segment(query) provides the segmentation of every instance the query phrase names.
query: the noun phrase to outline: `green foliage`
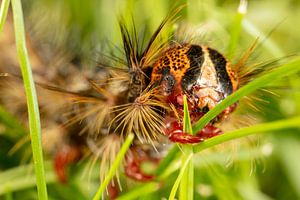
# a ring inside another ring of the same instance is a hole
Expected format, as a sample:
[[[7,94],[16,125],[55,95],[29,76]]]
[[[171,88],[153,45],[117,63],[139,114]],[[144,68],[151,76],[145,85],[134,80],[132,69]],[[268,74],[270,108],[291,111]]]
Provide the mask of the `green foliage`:
[[[259,122],[258,124],[234,130],[196,145],[173,145],[156,170],[157,179],[147,183],[135,183],[130,187],[125,186],[118,199],[158,199],[165,198],[174,199],[177,195],[179,199],[300,199],[299,167],[300,137],[299,133],[300,115],[299,75],[300,65],[299,56],[284,61],[276,68],[259,77],[243,87],[223,101],[194,125],[192,131],[185,98],[184,130],[193,135],[225,108],[249,95],[259,96],[258,89],[267,88],[275,92],[276,96],[262,96],[261,100],[270,102],[264,104],[254,113]],[[25,88],[28,96],[28,109],[30,117],[30,130],[34,164],[14,166],[3,143],[10,148],[23,136],[28,132],[17,119],[0,106],[0,198],[13,199],[45,199],[100,199],[123,158],[132,141],[132,136],[127,137],[119,153],[104,182],[99,184],[98,173],[94,170],[89,178],[84,173],[85,163],[77,165],[75,171],[71,171],[71,182],[66,186],[62,186],[56,179],[50,157],[44,164],[42,154],[38,108],[25,41],[22,8],[19,0],[12,0],[12,12],[14,19],[16,44],[21,65]],[[296,26],[300,15],[300,2],[290,0],[286,1],[249,1],[247,13],[236,11],[239,6],[238,1],[208,1],[182,0],[180,4],[186,4],[186,8],[182,11],[182,20],[200,34],[193,39],[209,45],[225,53],[225,56],[235,63],[254,40],[258,37],[260,43],[253,56],[247,64],[259,63],[299,53],[300,27]],[[85,4],[79,1],[42,0],[36,1],[22,1],[25,15],[25,28],[39,20],[33,17],[43,13],[42,23],[38,23],[39,37],[49,38],[56,33],[56,45],[86,60],[94,59],[95,51],[110,51],[110,42],[120,47],[121,41],[116,18],[121,13],[130,24],[132,14],[139,31],[143,26],[148,28],[144,35],[148,38],[163,18],[173,6],[173,1],[99,0],[101,1],[90,1]],[[3,29],[10,1],[2,0],[0,16],[0,32]],[[16,155],[12,155],[15,159],[21,159]],[[38,195],[34,188],[38,185]],[[118,51],[113,54],[122,55]],[[48,187],[48,196],[46,189],[46,182]]]

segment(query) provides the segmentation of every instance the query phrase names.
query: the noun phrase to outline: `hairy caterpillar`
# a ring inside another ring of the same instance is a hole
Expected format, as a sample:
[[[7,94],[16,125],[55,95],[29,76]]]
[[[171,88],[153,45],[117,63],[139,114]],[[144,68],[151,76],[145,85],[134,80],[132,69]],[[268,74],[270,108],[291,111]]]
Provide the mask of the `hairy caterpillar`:
[[[238,88],[236,74],[231,72],[228,62],[223,55],[204,45],[192,43],[167,44],[156,49],[149,43],[149,53],[144,48],[142,52],[137,52],[134,35],[121,22],[121,29],[123,33],[124,47],[126,54],[128,68],[108,69],[103,67],[98,79],[92,76],[86,81],[86,85],[76,91],[72,89],[67,90],[40,83],[42,87],[55,91],[59,96],[63,94],[75,103],[70,105],[70,101],[62,102],[72,106],[70,115],[66,117],[70,125],[66,129],[66,136],[68,145],[64,148],[66,152],[70,152],[84,149],[86,145],[96,156],[113,160],[111,156],[119,147],[123,137],[129,132],[134,132],[137,137],[135,143],[137,148],[132,148],[132,154],[137,154],[132,162],[137,163],[147,160],[151,152],[147,153],[145,157],[141,156],[145,150],[137,150],[142,147],[141,143],[149,144],[156,147],[158,142],[165,141],[164,133],[172,140],[183,143],[195,143],[221,132],[212,126],[214,122],[221,121],[230,113],[230,109],[212,123],[206,132],[199,133],[196,137],[190,138],[181,131],[182,103],[182,95],[187,93],[191,108],[196,108],[190,110],[196,121],[204,113],[211,109],[224,97]],[[67,153],[63,151],[56,154],[58,172],[68,162],[75,160],[71,153]],[[185,74],[191,67],[192,59],[197,59],[198,70],[203,68],[204,76],[200,76],[196,68],[185,82]],[[174,57],[170,57],[169,62],[175,65],[170,67],[163,68],[164,61],[159,60],[174,52]],[[221,68],[223,76],[227,75],[227,80],[219,84],[219,74],[216,68]],[[144,181],[144,174],[135,173],[131,176]],[[219,67],[214,62],[217,58],[223,60],[223,67]],[[77,138],[78,129],[84,135],[90,135],[81,139]],[[228,84],[235,89],[224,90],[224,84]],[[181,58],[177,61],[176,56],[177,52]],[[171,129],[163,130],[170,124]],[[211,58],[212,53],[219,56]],[[192,55],[191,59],[187,59],[187,55]],[[142,174],[142,179],[136,176]],[[102,152],[109,152],[106,156]],[[131,165],[125,169],[132,169]],[[192,54],[195,50],[199,53]],[[152,41],[156,41],[156,35]],[[176,70],[182,65],[182,69]],[[141,115],[145,112],[149,115]],[[73,130],[75,134],[69,134]],[[129,170],[128,174],[133,172]]]

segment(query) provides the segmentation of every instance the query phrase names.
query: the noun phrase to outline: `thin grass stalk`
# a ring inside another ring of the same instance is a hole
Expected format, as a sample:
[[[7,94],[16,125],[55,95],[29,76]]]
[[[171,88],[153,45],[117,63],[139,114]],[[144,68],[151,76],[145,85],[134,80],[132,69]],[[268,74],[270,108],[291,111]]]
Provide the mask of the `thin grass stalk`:
[[[134,191],[125,193],[125,194],[117,198],[116,200],[131,200],[136,199],[146,194],[149,194],[154,192],[158,190],[160,186],[160,183],[156,182],[151,182],[140,185]]]
[[[192,155],[188,162],[186,170],[184,172],[182,179],[180,183],[179,194],[179,199],[182,200],[193,200],[194,188],[194,176],[193,155],[193,147],[190,145],[183,145],[182,148],[183,151],[182,156],[182,163],[185,163],[189,155]],[[184,96],[184,112],[183,127],[183,131],[186,133],[192,134],[192,128],[188,107],[187,98],[185,94]]]
[[[260,77],[248,84],[244,86],[226,98],[213,109],[211,110],[207,113],[194,125],[193,130],[194,133],[200,131],[205,125],[219,114],[227,107],[231,105],[236,102],[243,97],[251,93],[260,88],[262,88],[268,85],[278,79],[291,74],[295,73],[300,70],[300,59],[298,56],[297,58],[275,69]]]
[[[98,190],[93,198],[93,200],[100,200],[104,191],[107,187],[111,180],[115,174],[119,166],[131,144],[134,138],[134,136],[133,134],[129,134],[126,138],[126,139],[117,155],[115,160],[110,168],[108,173],[103,182],[100,186]]]
[[[18,179],[11,180],[0,187],[0,195],[5,194],[11,192],[25,190],[29,188],[31,188],[36,185],[36,178],[34,175],[26,177],[25,178],[24,175],[21,177],[16,178]],[[53,183],[57,182],[57,180],[56,175],[54,171],[49,172],[45,173],[45,179],[47,183]]]
[[[35,176],[33,172],[34,168],[34,164],[30,164],[26,165],[23,165],[4,171],[0,173],[0,196],[10,192],[12,193],[18,191],[23,190],[34,187],[36,184],[36,180]],[[46,182],[49,183],[53,183],[57,181],[56,175],[53,169],[52,162],[44,162],[45,166],[45,170],[46,168],[45,174]]]
[[[22,136],[26,135],[28,132],[24,130],[24,128],[21,124],[12,114],[8,112],[0,105],[0,119],[1,123],[8,127],[8,128],[13,130],[14,131],[9,131],[9,133],[13,132],[15,134],[6,135],[9,137],[14,139],[19,138]]]
[[[41,140],[41,129],[38,104],[37,99],[35,87],[32,74],[31,66],[27,52],[25,35],[23,15],[21,1],[19,0],[12,0],[12,5],[14,24],[16,44],[17,48],[18,56],[21,67],[22,75],[26,94],[28,111],[29,119],[29,127],[31,139],[31,144],[35,169],[36,179],[38,194],[39,199],[44,200],[48,200],[47,191],[43,159],[42,147]]]
[[[254,38],[256,39],[258,36],[261,40],[261,43],[259,44],[263,44],[263,48],[264,48],[270,52],[274,57],[278,58],[286,56],[286,55],[281,49],[275,42],[270,36],[269,34],[265,34],[250,21],[246,19],[244,19],[242,23],[243,29]]]
[[[188,154],[188,156],[183,164],[178,176],[172,188],[169,196],[169,200],[174,200],[178,187],[181,181],[183,176],[184,176],[184,173],[190,161],[193,156],[191,153],[189,156]]]
[[[5,200],[13,200],[13,197],[11,192],[9,192],[5,194]]]
[[[169,150],[167,155],[161,160],[158,167],[156,171],[156,176],[157,176],[159,180],[160,178],[163,174],[169,165],[174,159],[175,158],[176,158],[179,151],[178,147],[177,145],[173,145],[173,147]]]
[[[240,4],[238,8],[238,11],[235,16],[232,24],[231,25],[230,38],[227,50],[227,55],[229,59],[233,59],[232,58],[235,53],[236,48],[239,41],[240,33],[241,32],[242,22],[247,11],[247,0],[240,0]]]
[[[9,6],[10,4],[10,0],[2,0],[0,11],[0,37],[4,26],[4,24],[6,20],[7,15]]]
[[[185,94],[183,98],[184,102],[184,112],[183,127],[183,131],[186,133],[193,134],[192,126],[189,113],[187,99],[186,95]]]
[[[193,200],[194,192],[194,174],[193,155],[193,147],[189,145],[185,145],[183,148],[184,153],[182,155],[182,163],[185,163],[187,160],[188,158],[188,163],[181,180],[179,190],[179,200]]]

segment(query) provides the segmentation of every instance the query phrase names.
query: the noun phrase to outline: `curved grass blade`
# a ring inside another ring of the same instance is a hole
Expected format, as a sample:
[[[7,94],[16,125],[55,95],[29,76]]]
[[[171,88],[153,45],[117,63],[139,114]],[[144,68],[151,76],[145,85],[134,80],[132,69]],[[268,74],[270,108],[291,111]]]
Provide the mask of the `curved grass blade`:
[[[126,139],[117,155],[115,160],[103,182],[100,186],[98,190],[93,198],[93,200],[97,200],[101,199],[101,197],[104,191],[108,185],[115,174],[121,162],[130,146],[134,138],[134,136],[133,134],[129,134]]]
[[[193,200],[194,188],[194,176],[193,155],[193,147],[190,145],[183,145],[182,148],[183,151],[182,156],[182,163],[185,163],[187,159],[187,155],[191,155],[191,157],[188,163],[183,175],[180,183],[179,194],[179,199],[182,200]],[[183,104],[184,109],[183,126],[183,131],[186,133],[192,134],[192,127],[188,108],[187,97],[186,95],[183,96],[183,100],[184,106]]]
[[[191,134],[193,133],[192,126],[190,119],[190,117],[188,107],[187,99],[186,95],[183,96],[184,108],[184,113],[183,126],[183,130],[185,133],[189,133]]]
[[[156,175],[159,179],[160,177],[161,176],[162,176],[166,169],[167,167],[168,169],[169,164],[176,158],[179,151],[179,149],[177,145],[173,145],[173,147],[169,150],[167,155],[161,160],[158,167],[156,171]]]
[[[180,182],[179,195],[179,199],[182,200],[193,200],[194,192],[194,171],[193,158],[194,154],[193,151],[193,147],[190,145],[185,145],[183,148],[184,153],[182,155],[182,163],[184,163],[188,160],[187,166],[182,177]],[[186,156],[189,155],[189,157]]]
[[[23,136],[28,134],[28,132],[24,130],[24,127],[20,123],[12,114],[8,112],[0,105],[0,122],[4,124],[7,127],[13,131],[9,131],[9,133],[15,133],[13,134],[7,134],[6,136],[13,139],[21,138]]]
[[[169,200],[174,200],[178,187],[181,181],[185,171],[190,161],[193,156],[193,154],[190,154],[187,158],[185,162],[184,162],[182,167],[176,180],[173,186],[169,196]]]
[[[239,40],[242,24],[242,22],[247,11],[247,0],[240,0],[240,4],[238,8],[238,12],[237,12],[233,22],[231,25],[230,38],[230,39],[227,50],[227,55],[230,60],[233,56]]]
[[[264,44],[263,47],[268,51],[275,57],[283,57],[286,55],[275,43],[271,38],[269,38],[271,32],[268,34],[266,34],[261,31],[253,24],[249,20],[245,19],[242,23],[243,29],[254,38],[256,38],[258,37],[262,39],[260,43],[261,46],[262,42]]]
[[[131,190],[123,195],[117,198],[116,200],[129,200],[136,199],[140,197],[146,195],[144,194],[149,194],[158,190],[160,186],[160,183],[154,182],[149,182],[151,183],[146,183],[141,185],[137,187],[133,190]]]
[[[300,116],[293,118],[271,122],[254,125],[250,127],[243,128],[214,137],[194,146],[194,153],[199,152],[203,150],[217,145],[231,140],[259,133],[264,133],[274,131],[278,131],[283,129],[294,128],[300,128]]]
[[[44,200],[48,200],[45,176],[43,158],[41,139],[41,129],[38,104],[35,87],[32,75],[31,65],[28,56],[26,45],[24,26],[23,14],[21,2],[20,0],[12,0],[12,5],[15,35],[17,49],[19,61],[21,66],[22,75],[26,94],[28,111],[29,119],[29,126],[31,138],[31,143],[35,168],[36,180],[37,187],[39,199]]]
[[[237,91],[233,93],[216,106],[215,108],[211,110],[206,114],[195,124],[193,128],[193,132],[197,132],[201,130],[206,124],[214,118],[220,113],[227,107],[238,101],[238,100],[247,95],[258,89],[266,86],[272,82],[282,77],[283,76],[287,76],[291,74],[295,73],[300,70],[300,59],[298,56],[297,58],[275,69],[260,77],[248,84],[244,86]]]
[[[27,165],[22,165],[8,170],[1,173],[0,174],[0,196],[6,193],[10,192],[10,193],[34,187],[36,185],[36,181],[35,174],[31,173],[34,168],[34,164],[31,164]],[[53,171],[53,167],[51,162],[45,162],[45,179],[47,183],[55,183],[57,180],[55,172]]]
[[[10,0],[3,0],[1,4],[0,13],[0,36],[4,25],[4,23],[5,23],[8,10],[10,4]]]

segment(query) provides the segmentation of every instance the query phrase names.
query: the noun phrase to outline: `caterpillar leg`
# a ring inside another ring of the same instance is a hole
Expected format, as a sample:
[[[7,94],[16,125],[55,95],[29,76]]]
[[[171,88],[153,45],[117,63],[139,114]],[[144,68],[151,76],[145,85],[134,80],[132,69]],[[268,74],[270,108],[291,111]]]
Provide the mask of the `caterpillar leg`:
[[[182,132],[183,128],[182,125],[178,123],[178,122],[175,118],[169,117],[167,119],[166,127],[164,131],[165,135],[167,135],[172,142],[176,142],[184,144],[193,144],[197,143],[202,142],[206,139],[222,134],[222,131],[219,129],[210,124],[206,125],[203,129],[196,134],[194,135]]]
[[[112,200],[117,199],[117,198],[119,195],[119,188],[118,184],[116,180],[112,180],[109,184],[107,188],[108,192],[109,199]]]
[[[136,147],[132,147],[129,154],[126,158],[126,162],[124,168],[125,173],[128,177],[138,181],[145,182],[153,180],[156,177],[153,175],[147,174],[141,169],[143,161],[144,162],[151,162],[155,164],[159,163],[159,159],[151,158],[145,151],[140,148]]]
[[[79,148],[77,146],[73,145],[65,144],[56,152],[54,160],[54,165],[55,171],[60,182],[63,183],[67,183],[67,166],[77,161],[81,158],[81,152]]]

